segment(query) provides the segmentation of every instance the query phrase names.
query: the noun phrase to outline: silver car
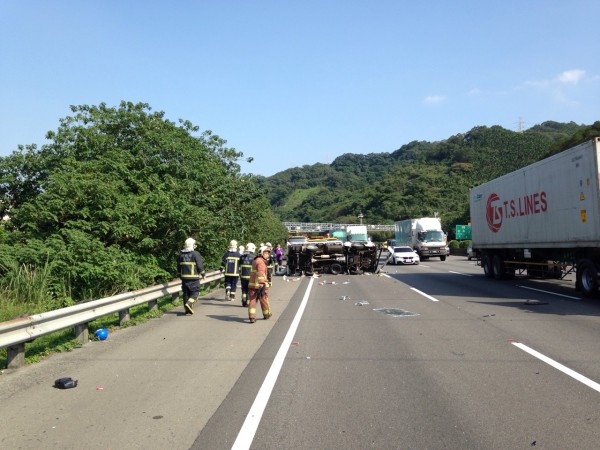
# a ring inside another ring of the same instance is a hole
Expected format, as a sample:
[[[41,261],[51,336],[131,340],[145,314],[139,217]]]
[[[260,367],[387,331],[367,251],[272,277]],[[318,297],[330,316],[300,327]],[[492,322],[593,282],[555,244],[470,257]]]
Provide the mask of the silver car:
[[[392,258],[394,264],[419,264],[420,260],[419,256],[411,247],[407,246],[399,246],[393,248]]]

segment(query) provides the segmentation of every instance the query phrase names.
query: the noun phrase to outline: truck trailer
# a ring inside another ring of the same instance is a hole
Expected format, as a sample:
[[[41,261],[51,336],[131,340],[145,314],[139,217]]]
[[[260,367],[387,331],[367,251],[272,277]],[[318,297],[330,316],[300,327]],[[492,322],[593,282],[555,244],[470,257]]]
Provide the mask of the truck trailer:
[[[576,273],[576,290],[589,297],[597,294],[599,285],[600,257],[600,137],[589,141],[473,188],[470,192],[470,210],[472,229],[472,247],[487,277],[498,279],[514,277],[516,272],[530,276],[559,278],[572,271]]]
[[[441,223],[440,219],[436,217],[432,218],[426,217],[427,218],[409,219],[395,222],[395,240],[397,246],[408,246],[414,249],[422,260],[432,257],[439,257],[441,261],[445,261],[449,253],[449,248],[447,244],[446,236],[442,229]]]

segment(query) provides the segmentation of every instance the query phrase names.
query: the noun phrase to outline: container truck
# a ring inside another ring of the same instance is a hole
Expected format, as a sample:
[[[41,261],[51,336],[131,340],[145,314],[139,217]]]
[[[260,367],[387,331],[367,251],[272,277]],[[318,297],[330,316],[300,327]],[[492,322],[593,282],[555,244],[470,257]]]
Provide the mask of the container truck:
[[[472,246],[487,277],[498,279],[514,277],[516,272],[527,275],[559,278],[572,271],[576,274],[575,289],[589,297],[597,294],[599,283],[600,259],[600,189],[599,185],[600,169],[600,137],[589,141],[473,188],[470,192],[470,211],[472,227]]]
[[[436,217],[432,218],[426,217],[425,218],[409,219],[395,222],[395,240],[397,246],[409,246],[418,253],[421,259],[426,259],[432,257],[439,257],[441,261],[445,261],[449,254],[449,250],[445,233],[443,232],[440,219]]]

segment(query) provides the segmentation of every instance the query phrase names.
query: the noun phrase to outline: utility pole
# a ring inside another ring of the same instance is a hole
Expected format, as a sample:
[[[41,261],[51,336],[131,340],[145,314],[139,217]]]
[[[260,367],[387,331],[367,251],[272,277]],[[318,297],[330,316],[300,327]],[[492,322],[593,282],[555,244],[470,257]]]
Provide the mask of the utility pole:
[[[360,223],[362,226],[363,221],[362,223],[363,216],[364,217],[362,213],[363,212],[359,212],[358,218],[360,219]]]

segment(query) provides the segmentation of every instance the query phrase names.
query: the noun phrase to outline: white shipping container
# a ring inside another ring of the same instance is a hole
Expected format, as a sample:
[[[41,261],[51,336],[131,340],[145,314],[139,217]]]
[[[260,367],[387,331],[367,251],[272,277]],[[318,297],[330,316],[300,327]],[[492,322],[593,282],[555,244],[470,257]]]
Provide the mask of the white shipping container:
[[[600,247],[600,204],[599,181],[600,137],[471,189],[470,194],[470,207],[473,247],[478,249],[495,248],[551,248]]]

